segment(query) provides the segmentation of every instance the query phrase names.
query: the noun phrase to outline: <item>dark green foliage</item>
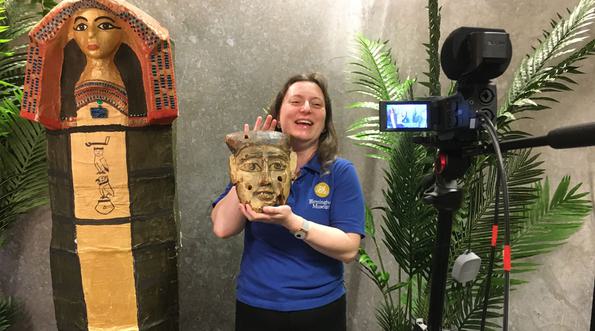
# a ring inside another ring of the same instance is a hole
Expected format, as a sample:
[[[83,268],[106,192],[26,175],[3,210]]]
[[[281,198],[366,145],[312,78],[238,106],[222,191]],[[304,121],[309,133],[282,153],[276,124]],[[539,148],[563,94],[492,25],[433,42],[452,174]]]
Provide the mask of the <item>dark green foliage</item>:
[[[43,128],[37,124],[20,118],[18,114],[18,109],[12,99],[6,98],[0,105],[0,134],[4,133],[0,141],[0,234],[4,233],[7,227],[15,221],[17,216],[37,206],[48,203],[47,190],[47,171],[45,149],[45,134]]]
[[[10,298],[6,299],[0,298],[0,331],[7,331],[13,325],[15,320],[17,316],[17,307]]]
[[[21,91],[24,75],[25,56],[27,39],[25,34],[57,3],[50,1],[0,0],[0,249],[4,240],[6,229],[22,214],[37,206],[47,204],[47,175],[45,155],[45,134],[41,126],[22,119],[18,116],[22,95]],[[8,299],[0,299],[0,331],[8,329],[14,322],[18,308]]]
[[[364,250],[360,249],[360,263],[365,273],[376,285],[384,297],[377,307],[377,320],[383,330],[410,330],[412,317],[427,317],[429,293],[430,258],[435,232],[435,214],[432,208],[422,204],[419,184],[424,175],[431,172],[430,164],[434,153],[410,142],[409,134],[378,132],[378,116],[366,116],[349,127],[350,137],[358,145],[373,149],[369,156],[386,161],[384,205],[373,209],[381,216],[382,243],[400,268],[395,276],[386,271],[383,260],[388,257],[380,249],[372,211],[368,211],[366,231],[373,243],[378,264]],[[519,150],[505,154],[510,203],[511,239],[513,259],[513,275],[534,270],[537,264],[523,259],[548,252],[565,242],[583,223],[583,218],[591,212],[591,202],[585,199],[588,193],[579,191],[580,185],[571,185],[569,177],[564,177],[552,194],[538,155],[529,150]],[[516,115],[524,111],[538,111],[549,107],[544,103],[557,101],[548,93],[568,91],[574,82],[569,76],[580,73],[577,62],[595,53],[595,40],[585,40],[588,26],[595,21],[595,0],[582,0],[565,18],[559,15],[532,54],[521,63],[500,110],[497,121],[500,139],[510,139],[527,136],[525,132],[512,130],[510,125],[516,120]],[[488,264],[492,223],[495,216],[503,222],[503,199],[499,195],[500,207],[496,216],[496,189],[497,169],[494,156],[479,156],[474,159],[471,168],[459,184],[465,192],[464,204],[455,216],[451,238],[450,256],[452,261],[469,248],[483,259],[480,272],[475,280],[463,285],[447,278],[444,326],[459,330],[479,330],[484,294],[487,286]],[[401,80],[387,41],[372,41],[360,35],[356,38],[359,48],[356,60],[352,62],[352,82],[364,101],[354,103],[350,108],[378,111],[378,100],[413,99],[414,80]],[[489,288],[486,330],[500,330],[504,284],[501,249],[504,227],[500,223],[498,248],[495,252],[495,269]],[[440,95],[438,52],[440,13],[437,0],[428,0],[430,42],[426,44],[429,68],[428,82],[420,83],[429,88],[430,95]],[[519,286],[523,281],[511,279],[511,286]],[[578,49],[572,48],[583,42]]]

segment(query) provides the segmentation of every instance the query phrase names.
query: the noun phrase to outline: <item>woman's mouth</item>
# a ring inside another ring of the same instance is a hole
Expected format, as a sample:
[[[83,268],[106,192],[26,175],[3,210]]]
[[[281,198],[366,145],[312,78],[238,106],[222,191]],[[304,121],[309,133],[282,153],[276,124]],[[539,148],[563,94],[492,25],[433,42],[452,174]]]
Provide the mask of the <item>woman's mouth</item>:
[[[95,44],[88,44],[87,49],[93,51],[93,50],[97,50],[99,49],[99,45]]]
[[[308,127],[313,125],[313,122],[309,120],[305,120],[301,119],[303,120],[297,120],[294,122],[298,125],[303,126],[308,126]]]

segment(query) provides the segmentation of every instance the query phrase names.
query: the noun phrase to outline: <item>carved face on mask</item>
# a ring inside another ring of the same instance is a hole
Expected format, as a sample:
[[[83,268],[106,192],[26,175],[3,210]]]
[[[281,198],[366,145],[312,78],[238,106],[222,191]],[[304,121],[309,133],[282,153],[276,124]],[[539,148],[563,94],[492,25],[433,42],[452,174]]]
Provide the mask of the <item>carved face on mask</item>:
[[[248,133],[238,132],[227,135],[225,139],[227,145],[234,154],[230,156],[229,163],[231,181],[236,187],[240,203],[248,204],[257,212],[261,212],[263,206],[272,206],[285,204],[289,195],[292,180],[297,161],[297,156],[290,148],[288,136],[280,132],[268,131],[253,131]]]

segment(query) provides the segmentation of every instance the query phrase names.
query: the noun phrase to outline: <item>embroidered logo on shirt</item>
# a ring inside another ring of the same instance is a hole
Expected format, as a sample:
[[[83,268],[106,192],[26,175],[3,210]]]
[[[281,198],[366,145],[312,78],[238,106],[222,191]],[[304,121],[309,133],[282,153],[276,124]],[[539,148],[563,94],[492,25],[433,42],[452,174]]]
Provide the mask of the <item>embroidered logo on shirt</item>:
[[[329,185],[324,182],[320,182],[314,187],[314,191],[317,196],[321,198],[324,198],[328,196],[330,192],[330,188]]]
[[[308,202],[310,206],[314,209],[322,209],[327,210],[329,209],[331,205],[331,201],[325,200],[323,200],[309,199]]]

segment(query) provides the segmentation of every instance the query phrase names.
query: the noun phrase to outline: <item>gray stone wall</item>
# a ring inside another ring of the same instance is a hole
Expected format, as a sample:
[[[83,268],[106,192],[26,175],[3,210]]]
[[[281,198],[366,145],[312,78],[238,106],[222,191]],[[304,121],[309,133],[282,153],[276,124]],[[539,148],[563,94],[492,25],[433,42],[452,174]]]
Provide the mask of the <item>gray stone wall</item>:
[[[241,236],[226,240],[217,239],[210,231],[210,205],[228,182],[227,163],[228,152],[223,140],[225,133],[240,130],[244,122],[252,123],[288,76],[305,71],[320,71],[329,78],[336,127],[341,137],[341,155],[355,162],[369,205],[382,203],[382,163],[364,157],[364,150],[355,147],[344,137],[347,126],[362,115],[361,111],[345,109],[354,99],[345,73],[354,50],[353,36],[358,31],[373,39],[389,39],[402,74],[424,79],[421,73],[426,70],[425,53],[422,43],[427,41],[427,23],[426,0],[304,0],[266,1],[242,0],[164,1],[130,0],[168,28],[175,43],[176,76],[180,103],[180,116],[176,123],[176,162],[180,233],[179,275],[180,279],[180,322],[183,330],[229,330],[233,328],[234,300],[234,285],[242,249]],[[511,300],[511,330],[587,330],[589,326],[595,264],[595,225],[591,215],[578,233],[571,237],[568,244],[538,259],[543,266],[527,277],[530,281],[513,292]],[[0,252],[0,292],[14,296],[23,303],[28,315],[18,330],[55,330],[48,257],[51,222],[47,206],[27,215],[10,231],[8,242]],[[578,0],[528,0],[516,1],[461,0],[442,2],[442,38],[458,26],[500,27],[510,32],[514,55],[510,68],[497,82],[501,94],[505,91],[515,69],[557,12],[564,13],[567,6],[574,6]],[[579,83],[575,91],[558,95],[560,103],[550,110],[535,114],[535,120],[518,123],[522,128],[539,136],[559,126],[595,121],[595,100],[594,89],[595,58],[583,62],[586,74],[576,78]],[[585,190],[595,191],[595,148],[558,151],[543,147],[542,151],[548,176],[556,183],[563,175],[570,174],[575,182],[583,181]],[[373,309],[379,300],[377,289],[359,272],[356,263],[346,267],[350,330],[378,330]]]

